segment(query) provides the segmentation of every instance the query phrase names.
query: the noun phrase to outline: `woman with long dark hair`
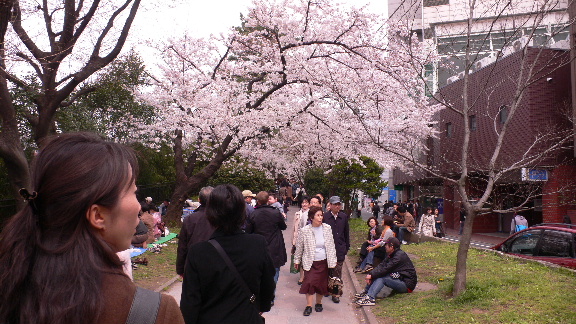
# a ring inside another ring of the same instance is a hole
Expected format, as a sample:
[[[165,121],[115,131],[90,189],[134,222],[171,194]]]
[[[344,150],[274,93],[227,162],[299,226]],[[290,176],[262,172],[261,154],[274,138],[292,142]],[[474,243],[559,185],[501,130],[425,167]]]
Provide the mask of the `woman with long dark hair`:
[[[208,220],[216,229],[209,241],[198,243],[190,247],[186,260],[181,302],[181,309],[187,324],[200,323],[240,323],[255,324],[264,323],[260,313],[270,311],[275,287],[274,276],[276,272],[267,249],[267,242],[262,235],[245,233],[240,228],[245,218],[245,200],[239,189],[231,184],[216,186],[209,195],[205,211]],[[229,267],[226,258],[232,263]],[[217,246],[223,250],[219,252]]]
[[[64,134],[51,139],[35,158],[32,169],[32,188],[22,189],[21,194],[28,202],[25,208],[11,218],[0,235],[0,323],[11,324],[44,323],[56,324],[85,323],[126,323],[137,288],[133,282],[122,272],[122,263],[115,253],[129,248],[137,224],[140,205],[137,200],[135,180],[138,173],[137,161],[133,151],[121,145],[105,141],[92,133]],[[174,298],[162,294],[155,323],[184,323]]]

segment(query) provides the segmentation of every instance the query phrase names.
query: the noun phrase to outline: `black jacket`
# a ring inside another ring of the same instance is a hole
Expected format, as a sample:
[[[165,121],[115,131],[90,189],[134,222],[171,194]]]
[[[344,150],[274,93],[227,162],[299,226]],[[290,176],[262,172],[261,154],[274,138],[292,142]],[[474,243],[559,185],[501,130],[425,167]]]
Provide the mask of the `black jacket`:
[[[387,256],[379,265],[370,272],[373,280],[397,272],[400,274],[400,278],[406,285],[408,289],[412,290],[416,287],[417,281],[417,273],[411,260],[405,252],[397,248],[392,254]]]
[[[275,270],[270,257],[266,250],[266,243],[263,237],[259,235],[246,234],[239,230],[231,235],[227,235],[217,230],[212,237],[218,241],[251,291],[257,297],[253,305],[249,301],[249,297],[236,277],[230,270],[215,248],[208,242],[201,242],[190,247],[187,258],[180,307],[186,323],[190,324],[199,323],[206,324],[215,323],[263,323],[258,312],[266,312],[270,310],[275,288],[274,278]]]
[[[194,212],[184,219],[180,233],[178,236],[178,244],[176,266],[176,270],[177,274],[182,275],[184,274],[185,262],[189,248],[194,244],[208,240],[212,235],[215,229],[208,221],[205,214],[205,206],[201,205]]]
[[[263,235],[267,243],[268,250],[273,262],[275,268],[279,268],[287,262],[287,257],[286,248],[282,231],[288,228],[283,216],[276,208],[269,205],[262,205],[255,208],[249,220],[249,224],[246,229],[247,234],[248,233],[258,234]]]
[[[335,244],[336,248],[337,259],[339,262],[344,260],[347,253],[350,247],[349,230],[349,217],[344,212],[340,211],[335,219],[330,210],[324,213],[323,222],[331,226],[333,234]]]

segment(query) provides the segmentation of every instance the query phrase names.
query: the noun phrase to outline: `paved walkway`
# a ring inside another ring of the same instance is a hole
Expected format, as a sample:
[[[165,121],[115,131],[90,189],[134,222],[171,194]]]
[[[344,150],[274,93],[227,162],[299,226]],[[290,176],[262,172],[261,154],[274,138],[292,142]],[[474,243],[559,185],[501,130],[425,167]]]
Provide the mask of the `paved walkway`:
[[[351,324],[362,323],[366,323],[362,310],[357,308],[352,302],[352,297],[355,292],[354,287],[347,269],[344,269],[344,293],[339,304],[333,303],[329,297],[325,297],[323,301],[324,311],[320,313],[314,312],[308,317],[304,317],[302,313],[306,305],[305,296],[298,293],[299,287],[297,283],[299,276],[298,274],[291,274],[289,271],[289,262],[285,266],[281,267],[279,280],[277,286],[275,305],[272,308],[270,312],[264,314],[267,324],[281,324],[288,323],[292,324],[309,323]],[[294,205],[288,212],[288,229],[283,232],[286,247],[289,258],[290,256],[294,215],[298,208]],[[179,304],[181,294],[182,286],[180,281],[177,281],[165,292],[175,297]]]

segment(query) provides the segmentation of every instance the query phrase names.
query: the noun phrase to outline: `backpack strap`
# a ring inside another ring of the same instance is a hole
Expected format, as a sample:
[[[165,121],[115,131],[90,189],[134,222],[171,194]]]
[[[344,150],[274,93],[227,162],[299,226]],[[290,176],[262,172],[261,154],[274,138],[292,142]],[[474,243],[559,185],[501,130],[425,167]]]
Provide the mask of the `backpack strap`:
[[[208,242],[213,245],[225,262],[230,270],[234,275],[237,279],[243,289],[246,293],[249,298],[250,303],[256,305],[254,304],[256,297],[250,290],[243,278],[241,277],[236,268],[225,251],[223,249],[219,243],[214,239],[210,239]]]
[[[161,294],[150,290],[139,287],[137,287],[126,323],[127,324],[155,324],[161,300]]]

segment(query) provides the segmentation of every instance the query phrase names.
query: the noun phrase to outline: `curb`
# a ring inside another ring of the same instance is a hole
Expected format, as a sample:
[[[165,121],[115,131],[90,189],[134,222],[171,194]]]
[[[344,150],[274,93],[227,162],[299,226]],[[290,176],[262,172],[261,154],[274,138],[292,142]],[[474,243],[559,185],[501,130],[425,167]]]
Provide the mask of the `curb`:
[[[161,292],[166,288],[170,286],[180,278],[180,276],[179,275],[175,275],[175,276],[163,284],[158,288],[153,291],[157,292]]]
[[[349,258],[347,257],[344,262],[347,274],[349,279],[353,286],[353,290],[352,294],[358,293],[364,289],[360,284],[353,271],[353,269],[349,262]],[[377,324],[378,321],[375,315],[369,310],[365,307],[360,307],[354,306],[363,316],[363,322],[361,319],[360,322],[371,324]]]

